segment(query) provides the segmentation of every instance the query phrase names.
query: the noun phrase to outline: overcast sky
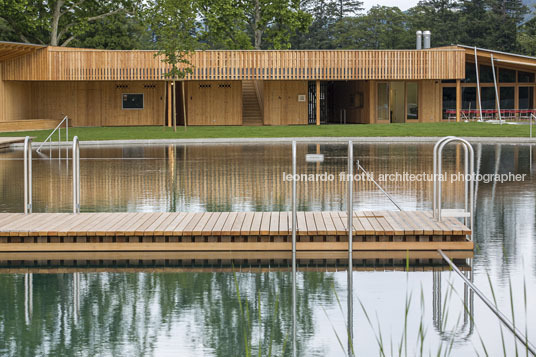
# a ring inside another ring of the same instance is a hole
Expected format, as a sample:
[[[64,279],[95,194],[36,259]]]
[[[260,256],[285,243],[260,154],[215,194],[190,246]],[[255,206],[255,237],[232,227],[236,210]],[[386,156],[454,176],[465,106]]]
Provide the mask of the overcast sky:
[[[414,6],[418,3],[418,0],[362,0],[363,2],[363,7],[367,10],[371,8],[372,6],[376,5],[391,6],[395,6],[399,7],[403,11],[408,9]]]

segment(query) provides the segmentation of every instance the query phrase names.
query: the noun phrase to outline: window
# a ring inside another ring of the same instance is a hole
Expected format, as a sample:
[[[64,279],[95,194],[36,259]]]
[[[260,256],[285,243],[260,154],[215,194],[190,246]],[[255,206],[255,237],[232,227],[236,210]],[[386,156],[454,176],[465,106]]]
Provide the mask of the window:
[[[496,109],[495,87],[482,87],[481,90],[481,101],[482,109],[485,110],[492,110]]]
[[[475,64],[473,63],[466,62],[465,73],[465,79],[461,82],[468,83],[476,83],[476,71]]]
[[[519,109],[533,109],[534,107],[534,87],[519,87],[519,94],[518,92],[519,100]]]
[[[390,120],[389,105],[389,87],[388,83],[378,83],[378,95],[377,112],[377,116],[378,120],[386,120],[384,121]]]
[[[122,108],[125,109],[143,109],[144,107],[144,95],[142,94],[122,94]]]
[[[456,88],[454,87],[444,87],[443,90],[443,97],[442,101],[443,105],[442,104],[443,119],[448,119],[452,117],[452,111],[454,111],[454,115],[455,115],[456,103]]]
[[[516,72],[513,70],[501,68],[499,70],[499,82],[504,83],[514,83],[516,80]]]
[[[481,83],[493,83],[493,73],[492,68],[491,66],[481,65],[480,66],[480,77],[479,79]]]
[[[514,87],[501,87],[500,90],[500,106],[501,110],[504,109],[514,109],[515,103],[514,105],[515,92]]]
[[[518,82],[529,83],[533,83],[535,79],[535,77],[534,73],[519,71],[518,74]]]
[[[406,92],[407,103],[406,101],[407,107],[407,119],[418,119],[418,85],[417,83],[409,82],[411,83],[407,83],[406,89],[407,93]]]
[[[476,87],[462,87],[462,109],[467,110],[475,110],[477,107],[476,103],[477,95]]]

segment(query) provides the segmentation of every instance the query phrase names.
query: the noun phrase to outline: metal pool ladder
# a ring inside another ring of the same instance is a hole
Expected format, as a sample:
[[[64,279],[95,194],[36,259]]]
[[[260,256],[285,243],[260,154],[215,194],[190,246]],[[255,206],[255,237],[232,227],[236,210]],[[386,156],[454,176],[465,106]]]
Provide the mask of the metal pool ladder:
[[[47,143],[45,142],[49,142],[49,154],[51,158],[51,151],[52,137],[57,130],[58,132],[58,144],[61,140],[61,127],[64,122],[65,122],[65,126],[66,132],[65,141],[68,141],[68,133],[69,121],[69,117],[66,115],[54,129],[50,134],[41,144],[36,151],[37,153],[41,153],[41,148]]]
[[[474,151],[472,146],[467,140],[452,136],[441,138],[435,145],[433,151],[433,218],[441,222],[442,217],[450,217],[463,218],[465,224],[468,228],[473,229],[474,195]],[[442,155],[444,147],[448,144],[453,142],[462,143],[464,150],[464,175],[463,179],[465,188],[464,209],[442,209],[442,184],[443,178],[441,173],[442,169]]]

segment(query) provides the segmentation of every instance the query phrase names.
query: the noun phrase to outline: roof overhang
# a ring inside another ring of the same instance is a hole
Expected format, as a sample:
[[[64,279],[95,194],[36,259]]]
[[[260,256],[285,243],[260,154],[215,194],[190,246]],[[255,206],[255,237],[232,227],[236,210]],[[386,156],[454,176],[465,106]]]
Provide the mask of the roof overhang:
[[[42,45],[26,44],[0,41],[0,61],[10,60],[11,59],[28,54],[37,50],[47,47],[47,46]]]
[[[466,51],[466,60],[474,63],[475,53],[479,64],[486,64],[490,65],[492,56],[494,64],[514,69],[518,69],[530,71],[536,71],[536,57],[529,56],[493,50],[476,47],[473,47],[462,45],[455,46]]]

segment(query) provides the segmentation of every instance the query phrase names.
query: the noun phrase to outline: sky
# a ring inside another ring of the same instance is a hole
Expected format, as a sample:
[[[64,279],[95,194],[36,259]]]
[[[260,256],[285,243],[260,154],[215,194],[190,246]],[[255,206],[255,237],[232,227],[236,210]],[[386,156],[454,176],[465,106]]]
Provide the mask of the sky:
[[[363,7],[367,10],[376,5],[389,6],[395,6],[399,7],[403,11],[408,9],[414,6],[418,3],[418,0],[362,0],[363,2]]]

